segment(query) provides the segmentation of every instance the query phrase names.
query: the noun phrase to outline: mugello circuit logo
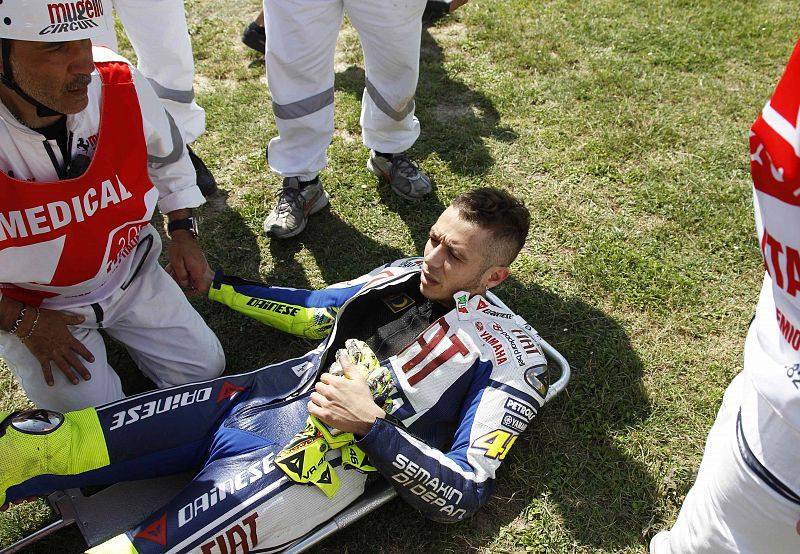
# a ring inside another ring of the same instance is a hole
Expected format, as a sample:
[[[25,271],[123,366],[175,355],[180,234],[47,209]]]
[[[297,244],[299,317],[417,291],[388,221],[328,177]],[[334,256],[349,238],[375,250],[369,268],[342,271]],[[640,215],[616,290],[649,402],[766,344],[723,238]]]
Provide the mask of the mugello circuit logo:
[[[51,24],[45,27],[39,31],[39,35],[55,34],[98,27],[98,23],[94,19],[99,18],[103,16],[103,6],[101,0],[79,0],[75,2],[52,3],[47,5],[48,13]]]

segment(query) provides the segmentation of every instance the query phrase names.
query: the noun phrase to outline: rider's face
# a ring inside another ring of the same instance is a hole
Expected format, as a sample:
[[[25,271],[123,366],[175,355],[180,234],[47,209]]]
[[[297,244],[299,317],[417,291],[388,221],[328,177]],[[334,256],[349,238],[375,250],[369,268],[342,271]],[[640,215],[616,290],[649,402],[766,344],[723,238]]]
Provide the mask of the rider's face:
[[[491,245],[491,238],[488,231],[463,219],[456,208],[448,207],[431,228],[430,235],[425,247],[420,289],[424,297],[449,305],[453,304],[453,294],[462,290],[475,294],[482,294],[491,283],[491,275],[493,268],[488,266],[488,252]]]

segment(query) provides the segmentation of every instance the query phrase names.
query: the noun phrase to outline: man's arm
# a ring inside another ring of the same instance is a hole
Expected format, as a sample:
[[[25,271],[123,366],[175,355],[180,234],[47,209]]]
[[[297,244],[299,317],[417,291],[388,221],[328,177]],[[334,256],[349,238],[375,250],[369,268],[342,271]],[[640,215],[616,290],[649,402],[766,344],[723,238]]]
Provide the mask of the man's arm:
[[[312,339],[322,339],[330,332],[338,309],[349,299],[364,287],[377,279],[392,275],[384,275],[389,267],[405,268],[420,266],[422,258],[401,259],[378,267],[366,274],[352,280],[334,284],[318,291],[273,286],[232,276],[226,276],[222,271],[218,271],[208,292],[209,298],[284,332]]]
[[[190,296],[207,293],[212,280],[212,273],[193,229],[177,229],[169,233],[171,239],[168,245],[168,253],[169,263],[165,269],[175,280],[184,291]],[[192,209],[180,209],[167,213],[169,222],[185,220],[192,217]]]
[[[361,283],[351,285],[335,285],[318,291],[270,286],[266,284],[225,275],[219,270],[214,278],[208,293],[209,298],[275,328],[288,333],[312,339],[322,339],[329,333],[339,307],[363,287]]]
[[[461,408],[460,421],[449,451],[439,450],[412,435],[398,423],[378,418],[368,434],[356,444],[368,454],[370,461],[392,484],[403,499],[416,508],[427,518],[444,523],[457,522],[471,516],[487,502],[493,489],[496,472],[516,440],[543,403],[543,399],[531,389],[525,391],[490,380],[483,383],[474,383]],[[502,423],[509,412],[507,406],[515,404],[524,404],[526,416],[515,412],[513,428]]]
[[[474,514],[488,499],[493,488],[496,471],[518,437],[544,402],[543,397],[524,381],[522,368],[492,372],[490,362],[482,362],[475,374],[485,376],[474,381],[462,405],[458,425],[451,448],[446,452],[433,447],[413,435],[396,419],[388,417],[373,402],[364,378],[345,360],[340,359],[347,378],[323,374],[316,386],[308,406],[309,412],[328,424],[343,431],[364,435],[355,444],[366,452],[372,465],[391,482],[402,498],[430,519],[446,523],[459,521]]]
[[[170,222],[192,217],[192,208],[202,205],[205,201],[196,184],[196,175],[181,135],[174,121],[165,109],[148,82],[136,69],[132,68],[133,78],[139,100],[148,155],[148,173],[159,194],[158,206]],[[168,247],[169,264],[166,269],[188,295],[206,293],[211,281],[211,271],[197,239],[191,230],[182,229],[170,233],[171,240]]]

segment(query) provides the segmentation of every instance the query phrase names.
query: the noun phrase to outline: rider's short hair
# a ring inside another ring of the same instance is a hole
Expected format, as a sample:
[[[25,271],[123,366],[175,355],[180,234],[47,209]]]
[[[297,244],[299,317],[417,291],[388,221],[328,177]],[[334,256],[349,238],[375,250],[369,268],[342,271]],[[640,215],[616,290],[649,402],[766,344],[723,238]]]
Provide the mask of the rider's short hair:
[[[488,231],[492,239],[493,244],[488,245],[490,265],[508,266],[516,257],[524,245],[530,225],[530,213],[521,201],[506,191],[498,188],[482,187],[458,195],[451,203],[463,219]]]

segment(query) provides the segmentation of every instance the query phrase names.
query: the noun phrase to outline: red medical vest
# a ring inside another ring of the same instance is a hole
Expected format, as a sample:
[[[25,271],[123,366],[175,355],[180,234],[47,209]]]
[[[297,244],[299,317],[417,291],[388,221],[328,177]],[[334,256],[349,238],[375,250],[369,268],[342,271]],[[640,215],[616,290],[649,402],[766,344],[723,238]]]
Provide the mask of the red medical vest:
[[[752,127],[750,135],[751,171],[754,187],[754,198],[757,228],[765,267],[772,280],[775,314],[778,324],[783,362],[789,364],[800,362],[800,41],[798,41],[784,74],[773,95]],[[792,392],[797,389],[789,385]]]
[[[1,267],[0,276],[4,295],[38,306],[43,299],[55,296],[88,294],[104,284],[138,244],[141,230],[149,223],[158,196],[148,175],[147,154],[140,109],[129,66],[123,62],[97,62],[96,66],[103,81],[98,145],[87,171],[79,178],[50,182],[31,182],[14,179],[0,172],[0,219],[0,247],[4,260],[26,265],[27,283],[9,283]],[[25,286],[35,282],[35,287]]]

